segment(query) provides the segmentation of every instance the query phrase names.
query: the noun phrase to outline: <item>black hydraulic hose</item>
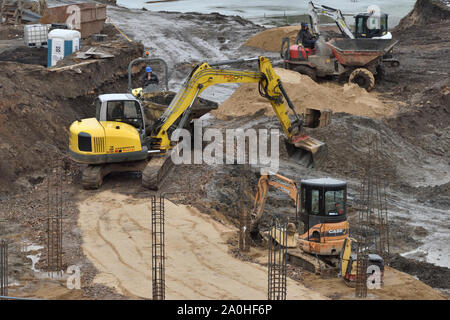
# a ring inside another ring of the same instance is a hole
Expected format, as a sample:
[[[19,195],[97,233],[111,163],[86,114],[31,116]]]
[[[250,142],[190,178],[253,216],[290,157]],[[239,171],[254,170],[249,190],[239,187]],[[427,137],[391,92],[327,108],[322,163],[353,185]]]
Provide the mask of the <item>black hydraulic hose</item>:
[[[260,59],[257,57],[253,57],[255,58],[247,58],[231,60],[227,60],[215,62],[214,62],[208,65],[212,66],[218,66],[234,64],[246,62],[258,61]]]
[[[279,86],[280,90],[284,97],[289,107],[293,112],[297,120],[301,123],[302,123],[302,120],[298,115],[294,108],[294,106],[292,102],[288,96],[287,93],[284,88],[280,80],[278,83],[278,88]]]

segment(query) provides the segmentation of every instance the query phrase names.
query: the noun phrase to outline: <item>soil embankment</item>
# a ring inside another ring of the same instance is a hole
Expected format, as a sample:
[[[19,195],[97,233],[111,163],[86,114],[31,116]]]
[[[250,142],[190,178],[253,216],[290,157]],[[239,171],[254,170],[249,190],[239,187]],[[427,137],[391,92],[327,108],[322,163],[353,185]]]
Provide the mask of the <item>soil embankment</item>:
[[[30,187],[36,179],[41,181],[48,164],[57,154],[65,154],[67,149],[69,124],[78,118],[92,117],[95,111],[91,108],[93,100],[98,93],[126,92],[126,85],[127,65],[134,58],[142,56],[143,48],[139,43],[133,43],[112,41],[102,44],[102,50],[113,54],[115,58],[93,61],[89,64],[85,64],[70,70],[54,71],[28,61],[21,61],[26,63],[0,61],[0,96],[0,134],[2,138],[0,145],[0,190],[6,192]],[[74,64],[86,61],[67,58],[63,62]],[[24,59],[30,58],[35,59],[35,55],[25,55]],[[33,175],[33,179],[25,178]]]
[[[430,28],[430,24],[439,23],[443,22],[450,18],[450,14],[449,5],[448,1],[438,0],[417,0],[413,9],[409,14],[404,17],[396,27],[395,30],[398,31],[404,30],[413,27],[423,27]]]

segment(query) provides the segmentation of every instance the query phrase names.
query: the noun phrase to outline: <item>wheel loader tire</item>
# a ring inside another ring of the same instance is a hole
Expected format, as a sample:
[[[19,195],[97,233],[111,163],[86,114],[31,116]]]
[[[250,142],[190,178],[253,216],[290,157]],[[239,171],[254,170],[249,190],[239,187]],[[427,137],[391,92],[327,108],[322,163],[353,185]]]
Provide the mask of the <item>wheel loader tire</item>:
[[[359,69],[356,69],[350,74],[349,79],[349,83],[355,83],[359,85],[362,88],[366,89],[367,91],[371,91],[374,87],[375,83],[375,79],[373,74],[368,69],[362,68],[357,68]]]
[[[317,81],[317,76],[316,71],[315,69],[305,65],[301,65],[297,66],[294,66],[292,70],[296,71],[302,74],[309,76],[312,80]]]
[[[102,166],[98,165],[88,165],[88,167],[83,171],[82,176],[82,185],[84,189],[92,190],[93,189],[97,189],[101,186],[103,181],[103,177]]]

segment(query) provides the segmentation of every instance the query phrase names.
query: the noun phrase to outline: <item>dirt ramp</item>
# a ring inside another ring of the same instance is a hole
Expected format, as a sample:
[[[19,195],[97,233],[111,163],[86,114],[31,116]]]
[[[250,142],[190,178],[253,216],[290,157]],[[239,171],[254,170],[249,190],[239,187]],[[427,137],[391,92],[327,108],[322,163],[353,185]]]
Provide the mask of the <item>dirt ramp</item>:
[[[399,25],[395,29],[395,31],[400,31],[409,28],[413,26],[426,26],[430,24],[437,23],[450,18],[450,10],[449,6],[448,1],[442,0],[417,0],[415,5],[412,11],[400,21]]]
[[[236,259],[229,254],[225,236],[231,232],[236,232],[235,228],[221,224],[193,208],[165,201],[166,283],[166,298],[171,299],[267,299],[267,269],[262,266]],[[120,293],[133,298],[151,298],[152,287],[151,276],[151,222],[149,199],[136,199],[107,191],[105,191],[89,198],[80,204],[79,224],[83,234],[83,251],[99,272],[93,281],[113,288]],[[324,297],[306,288],[294,281],[288,280],[288,299],[323,299]]]
[[[281,42],[284,37],[289,37],[292,44],[295,42],[296,36],[300,28],[299,26],[284,26],[265,30],[248,39],[244,44],[246,46],[258,48],[267,51],[276,52],[280,52]]]
[[[297,112],[302,113],[307,108],[330,109],[334,112],[340,112],[376,118],[380,118],[395,114],[397,107],[393,104],[384,102],[379,99],[378,94],[374,92],[370,93],[354,84],[345,84],[344,86],[334,83],[326,83],[320,84],[315,82],[310,78],[297,72],[275,67],[275,72],[279,75],[287,92],[295,107]],[[225,119],[228,117],[250,115],[262,110],[268,115],[275,115],[271,106],[268,100],[260,96],[256,84],[244,84],[236,90],[234,94],[220,106],[218,110],[211,113],[220,119]]]

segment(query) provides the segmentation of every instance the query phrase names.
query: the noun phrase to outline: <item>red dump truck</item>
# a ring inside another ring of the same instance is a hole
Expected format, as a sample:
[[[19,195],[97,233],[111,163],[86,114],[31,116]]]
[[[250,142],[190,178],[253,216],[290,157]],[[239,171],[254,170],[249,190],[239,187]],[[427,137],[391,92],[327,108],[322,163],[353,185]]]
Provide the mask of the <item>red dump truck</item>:
[[[398,67],[400,63],[398,60],[392,58],[392,49],[399,42],[391,39],[332,39],[319,45],[318,43],[314,49],[305,48],[304,46],[296,44],[290,45],[290,38],[283,38],[280,53],[281,57],[284,61],[284,65],[286,69],[294,70],[309,76],[315,81],[319,77],[334,76],[348,78],[348,81],[355,83],[369,91],[375,86],[375,75],[380,76],[383,74],[384,67]]]

